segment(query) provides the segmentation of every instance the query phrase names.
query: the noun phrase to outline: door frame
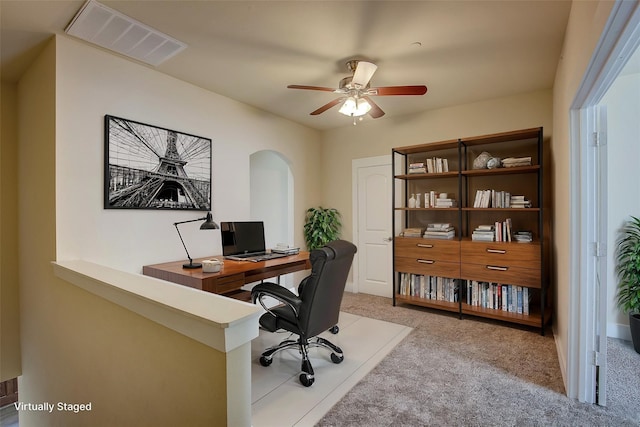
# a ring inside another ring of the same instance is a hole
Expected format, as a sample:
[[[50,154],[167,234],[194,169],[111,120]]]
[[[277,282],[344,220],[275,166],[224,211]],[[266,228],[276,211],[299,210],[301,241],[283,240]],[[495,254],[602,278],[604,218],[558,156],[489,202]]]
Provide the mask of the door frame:
[[[387,155],[363,158],[355,159],[352,160],[352,239],[356,244],[359,240],[359,211],[358,198],[359,190],[358,186],[359,182],[358,177],[358,170],[363,167],[386,166],[391,170],[391,154]],[[359,293],[359,254],[356,252],[352,266],[353,278],[351,289],[346,289],[354,293]]]
[[[596,238],[592,221],[586,213],[594,209],[592,196],[594,183],[587,179],[595,173],[593,153],[589,154],[589,147],[593,146],[591,139],[596,107],[619,74],[626,63],[621,58],[627,59],[640,46],[640,3],[617,0],[612,9],[605,27],[570,110],[570,147],[571,156],[570,189],[571,198],[570,205],[572,222],[570,235],[571,259],[570,303],[567,369],[567,393],[570,398],[577,398],[580,402],[596,403],[596,373],[594,355],[594,346],[598,332],[595,323],[584,320],[596,316],[595,310],[597,294],[594,289],[580,285],[593,279],[593,273],[596,269],[597,257],[592,256],[592,244]]]

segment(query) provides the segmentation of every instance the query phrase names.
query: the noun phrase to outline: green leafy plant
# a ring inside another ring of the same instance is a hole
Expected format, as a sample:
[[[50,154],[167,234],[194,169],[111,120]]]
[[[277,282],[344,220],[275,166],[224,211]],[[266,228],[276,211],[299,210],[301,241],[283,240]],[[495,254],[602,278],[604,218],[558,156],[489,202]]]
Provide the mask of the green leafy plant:
[[[304,233],[305,241],[309,250],[316,249],[325,246],[328,242],[338,240],[341,227],[341,222],[340,213],[334,208],[311,207],[307,210],[304,227]]]
[[[631,216],[631,220],[626,222],[619,237],[615,254],[616,270],[619,280],[617,292],[617,304],[624,312],[631,313],[640,313],[640,219]]]

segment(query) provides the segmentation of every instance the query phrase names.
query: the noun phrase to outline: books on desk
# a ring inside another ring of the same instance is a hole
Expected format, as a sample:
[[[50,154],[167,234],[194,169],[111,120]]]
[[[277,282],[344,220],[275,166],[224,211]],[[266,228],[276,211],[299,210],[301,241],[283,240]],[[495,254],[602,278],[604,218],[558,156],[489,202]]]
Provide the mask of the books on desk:
[[[298,247],[293,248],[291,247],[278,245],[270,251],[274,253],[284,254],[289,255],[295,255],[299,253],[300,248]]]

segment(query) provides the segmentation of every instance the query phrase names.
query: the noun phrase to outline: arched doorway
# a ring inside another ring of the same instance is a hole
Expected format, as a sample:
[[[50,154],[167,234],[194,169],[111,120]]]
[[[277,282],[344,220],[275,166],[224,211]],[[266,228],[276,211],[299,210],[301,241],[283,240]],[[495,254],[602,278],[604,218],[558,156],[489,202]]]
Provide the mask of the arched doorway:
[[[265,225],[265,242],[267,248],[271,248],[280,243],[292,245],[294,233],[293,202],[293,177],[288,160],[280,153],[270,150],[264,150],[253,153],[250,157],[250,219],[263,221]]]

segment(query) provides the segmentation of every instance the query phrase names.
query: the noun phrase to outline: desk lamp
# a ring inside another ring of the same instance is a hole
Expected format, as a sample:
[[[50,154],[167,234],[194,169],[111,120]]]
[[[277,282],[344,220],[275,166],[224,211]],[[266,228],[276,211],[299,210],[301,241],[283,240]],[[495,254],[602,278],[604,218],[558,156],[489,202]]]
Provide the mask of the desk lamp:
[[[190,263],[183,264],[183,268],[188,269],[193,269],[202,267],[202,263],[193,263],[192,259],[189,254],[186,246],[179,230],[178,225],[180,224],[192,222],[205,220],[205,222],[201,224],[200,229],[201,230],[219,229],[218,224],[214,222],[212,218],[212,214],[209,212],[206,217],[199,218],[185,221],[175,222],[174,225],[177,231],[186,253]]]

